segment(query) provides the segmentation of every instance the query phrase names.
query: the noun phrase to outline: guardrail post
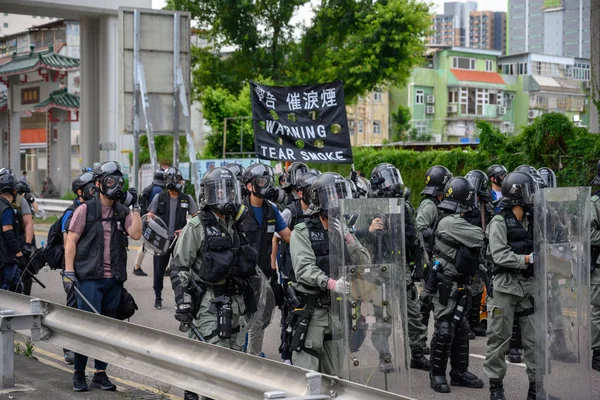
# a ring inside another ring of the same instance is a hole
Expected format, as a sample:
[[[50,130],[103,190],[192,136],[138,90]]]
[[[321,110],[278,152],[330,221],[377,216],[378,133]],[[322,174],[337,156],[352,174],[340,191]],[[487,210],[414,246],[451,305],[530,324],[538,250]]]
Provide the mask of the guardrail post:
[[[10,388],[14,387],[14,332],[8,324],[5,330],[2,323],[0,326],[1,327],[0,331],[0,358],[1,362],[0,367],[0,388]],[[0,319],[4,316],[8,316],[16,314],[13,310],[2,310],[0,313]]]

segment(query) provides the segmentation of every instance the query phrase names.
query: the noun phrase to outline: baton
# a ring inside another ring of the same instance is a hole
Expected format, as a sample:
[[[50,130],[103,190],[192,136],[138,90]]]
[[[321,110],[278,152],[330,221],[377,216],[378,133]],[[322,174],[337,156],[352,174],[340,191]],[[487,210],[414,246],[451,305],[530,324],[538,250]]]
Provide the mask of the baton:
[[[193,333],[197,338],[199,340],[206,343],[205,339],[198,330],[196,326],[192,323],[191,324],[183,322],[181,322],[179,328],[180,332],[186,332],[188,328],[192,330]]]
[[[75,281],[69,277],[65,275],[64,276],[64,271],[60,273],[63,278],[66,278],[70,280],[73,284],[73,288],[76,292],[82,299],[92,310],[95,314],[100,315],[101,315],[95,308],[82,293],[78,288]]]
[[[46,289],[46,287],[29,269],[29,265],[30,267],[31,263],[36,256],[42,252],[38,250],[35,253],[30,259],[28,263],[22,273],[20,277],[19,285],[20,284],[21,284],[23,279],[23,275],[26,271],[28,273],[32,280],[39,284],[43,289]]]

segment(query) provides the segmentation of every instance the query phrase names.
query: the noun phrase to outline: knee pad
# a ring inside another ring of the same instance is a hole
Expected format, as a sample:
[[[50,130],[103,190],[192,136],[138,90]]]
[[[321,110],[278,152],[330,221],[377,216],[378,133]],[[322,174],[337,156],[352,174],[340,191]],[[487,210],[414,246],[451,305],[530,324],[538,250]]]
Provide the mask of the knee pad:
[[[437,342],[441,344],[451,344],[454,336],[454,331],[455,327],[453,322],[447,321],[439,321],[436,326],[435,332],[434,334]]]

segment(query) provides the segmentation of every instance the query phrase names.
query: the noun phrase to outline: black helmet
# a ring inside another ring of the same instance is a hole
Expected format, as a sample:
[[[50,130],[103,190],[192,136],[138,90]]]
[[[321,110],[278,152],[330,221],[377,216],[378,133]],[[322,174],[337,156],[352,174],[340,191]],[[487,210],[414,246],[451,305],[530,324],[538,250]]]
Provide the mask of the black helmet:
[[[314,212],[321,213],[327,216],[330,208],[338,206],[340,199],[352,199],[352,191],[350,185],[346,179],[338,173],[326,172],[316,178],[309,189],[310,197],[310,206]]]
[[[167,189],[179,192],[182,192],[184,189],[184,185],[180,182],[184,180],[181,172],[178,168],[172,167],[168,167],[170,168],[165,169],[163,174]]]
[[[371,173],[371,186],[375,197],[389,198],[392,197],[404,197],[405,192],[405,188],[402,177],[398,168],[388,163],[381,163],[375,167]]]
[[[301,162],[293,162],[288,168],[286,173],[286,177],[284,180],[284,187],[282,184],[282,188],[285,188],[290,185],[295,189],[298,178],[309,170],[308,166]]]
[[[312,168],[313,169],[309,169],[308,172],[314,173],[318,176],[322,174],[322,172],[320,170]]]
[[[516,171],[507,175],[503,181],[502,186],[502,194],[503,196],[502,201],[512,207],[516,205],[525,206],[532,206],[534,201],[534,195],[538,188],[538,186],[533,176],[528,173]]]
[[[13,176],[14,178],[15,176],[13,172],[12,169],[8,168],[0,168],[0,176],[2,176],[8,174]]]
[[[72,189],[75,194],[79,196],[77,192],[80,188],[82,191],[82,197],[85,201],[89,201],[95,196],[97,188],[94,184],[93,174],[90,172],[85,172],[76,178],[72,183]]]
[[[472,170],[465,175],[465,177],[473,186],[477,195],[481,197],[487,197],[489,194],[489,180],[487,175],[483,171],[479,170]]]
[[[534,179],[538,185],[539,188],[543,188],[547,185],[546,184],[544,180],[540,174],[538,173],[537,169],[532,166],[524,164],[516,168],[514,172],[522,172],[530,174]]]
[[[427,172],[425,176],[425,187],[421,193],[422,195],[426,195],[437,196],[442,195],[446,192],[444,190],[447,183],[452,179],[453,175],[446,167],[437,165],[430,168]]]
[[[234,163],[230,163],[224,166],[224,168],[226,168],[231,171],[234,175],[240,182],[242,181],[242,177],[245,171],[245,168],[240,164]]]
[[[590,185],[593,186],[600,186],[600,159],[597,164],[597,174],[595,178],[593,180]]]
[[[307,205],[310,204],[309,197],[309,189],[313,182],[317,179],[318,175],[312,172],[306,172],[296,179],[296,188],[297,192],[302,192],[303,197],[301,198]]]
[[[215,212],[222,215],[233,215],[237,212],[239,204],[241,204],[240,186],[238,181],[234,174],[229,169],[222,167],[218,167],[207,172],[203,179],[203,184],[202,199],[203,203]]]
[[[557,187],[557,181],[556,176],[553,170],[547,167],[543,167],[538,169],[538,172],[544,181],[546,187],[554,188]]]
[[[252,192],[256,197],[271,199],[277,195],[274,185],[274,178],[271,167],[261,163],[257,163],[248,167],[243,174],[243,181],[246,186],[249,182],[252,186]]]
[[[487,175],[490,180],[496,184],[500,186],[502,185],[502,181],[506,176],[508,172],[506,168],[502,165],[496,164],[491,166],[490,166],[487,171]]]
[[[31,191],[31,189],[28,183],[24,181],[18,181],[16,185],[17,194],[21,195],[23,194],[30,193]]]
[[[472,210],[475,196],[475,189],[469,180],[463,177],[454,177],[446,184],[444,192],[444,198],[438,206],[438,208],[448,211],[460,213]]]
[[[9,171],[12,172],[10,169],[2,169],[8,171],[0,172],[0,193],[10,193],[14,196],[16,195],[16,191],[17,183],[16,177],[11,173],[7,172]]]
[[[120,200],[123,195],[124,183],[122,169],[119,163],[115,161],[108,161],[102,163],[94,169],[93,176],[94,182],[100,182],[100,192],[108,198],[112,200]]]
[[[362,176],[358,176],[357,178],[356,185],[358,196],[360,198],[368,198],[371,194],[371,183],[369,180]]]
[[[164,174],[165,170],[163,168],[159,168],[154,172],[153,181],[153,185],[158,185],[156,186],[164,187],[165,185],[164,178]]]

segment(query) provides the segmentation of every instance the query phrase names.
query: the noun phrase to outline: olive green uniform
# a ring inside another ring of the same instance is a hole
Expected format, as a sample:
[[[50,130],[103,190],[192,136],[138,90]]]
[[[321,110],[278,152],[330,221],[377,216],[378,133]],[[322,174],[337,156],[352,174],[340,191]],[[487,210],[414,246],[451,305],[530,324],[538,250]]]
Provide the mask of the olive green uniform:
[[[304,347],[318,353],[319,357],[309,354],[305,351],[293,352],[292,361],[294,365],[331,375],[340,375],[340,360],[342,349],[342,341],[336,337],[341,331],[341,323],[340,316],[332,310],[337,307],[321,308],[317,306],[314,310],[312,318],[309,324]],[[312,248],[308,229],[305,223],[300,223],[293,229],[290,241],[290,250],[293,268],[297,281],[291,285],[297,291],[309,294],[319,294],[327,285],[329,278],[316,264],[316,258]],[[356,239],[347,246],[349,254],[355,264],[370,264],[370,257],[367,250]],[[332,336],[334,340],[325,340],[326,335]]]
[[[591,323],[591,345],[593,350],[600,351],[600,265],[597,266],[591,277],[591,292],[590,292],[592,308]],[[597,194],[592,197],[592,214],[591,225],[590,244],[593,246],[600,246],[600,198]],[[596,262],[598,265],[598,260],[591,260]]]
[[[208,343],[240,351],[245,341],[245,333],[244,318],[239,318],[244,314],[245,308],[244,298],[240,295],[231,295],[232,319],[233,332],[231,338],[223,339],[216,333],[218,328],[217,313],[216,308],[211,302],[217,297],[211,285],[204,285],[206,289],[194,318],[193,323]],[[200,252],[203,248],[205,233],[199,215],[188,221],[175,245],[172,268],[176,270],[176,276],[180,281],[183,288],[184,303],[193,303],[199,299],[192,299],[192,295],[186,289],[190,287],[190,280],[201,282],[199,278],[199,272],[203,267],[203,258]],[[224,219],[217,218],[219,223],[230,235],[234,235],[234,220],[230,218]],[[190,328],[187,333],[190,338],[196,338]],[[224,280],[217,284],[225,284]]]
[[[513,329],[513,318],[518,314],[522,335],[522,342],[524,350],[524,360],[527,367],[526,372],[531,383],[535,381],[535,333],[532,296],[534,288],[534,277],[525,277],[520,273],[528,267],[525,261],[525,255],[516,254],[508,244],[507,229],[504,217],[497,214],[490,223],[486,231],[489,242],[487,253],[495,266],[514,270],[514,273],[502,272],[495,275],[493,281],[493,297],[488,297],[487,303],[488,311],[488,322],[487,333],[488,338],[484,371],[487,378],[491,380],[502,380],[506,374],[506,366],[505,355]],[[525,217],[521,222],[524,229],[528,229],[528,222]]]

